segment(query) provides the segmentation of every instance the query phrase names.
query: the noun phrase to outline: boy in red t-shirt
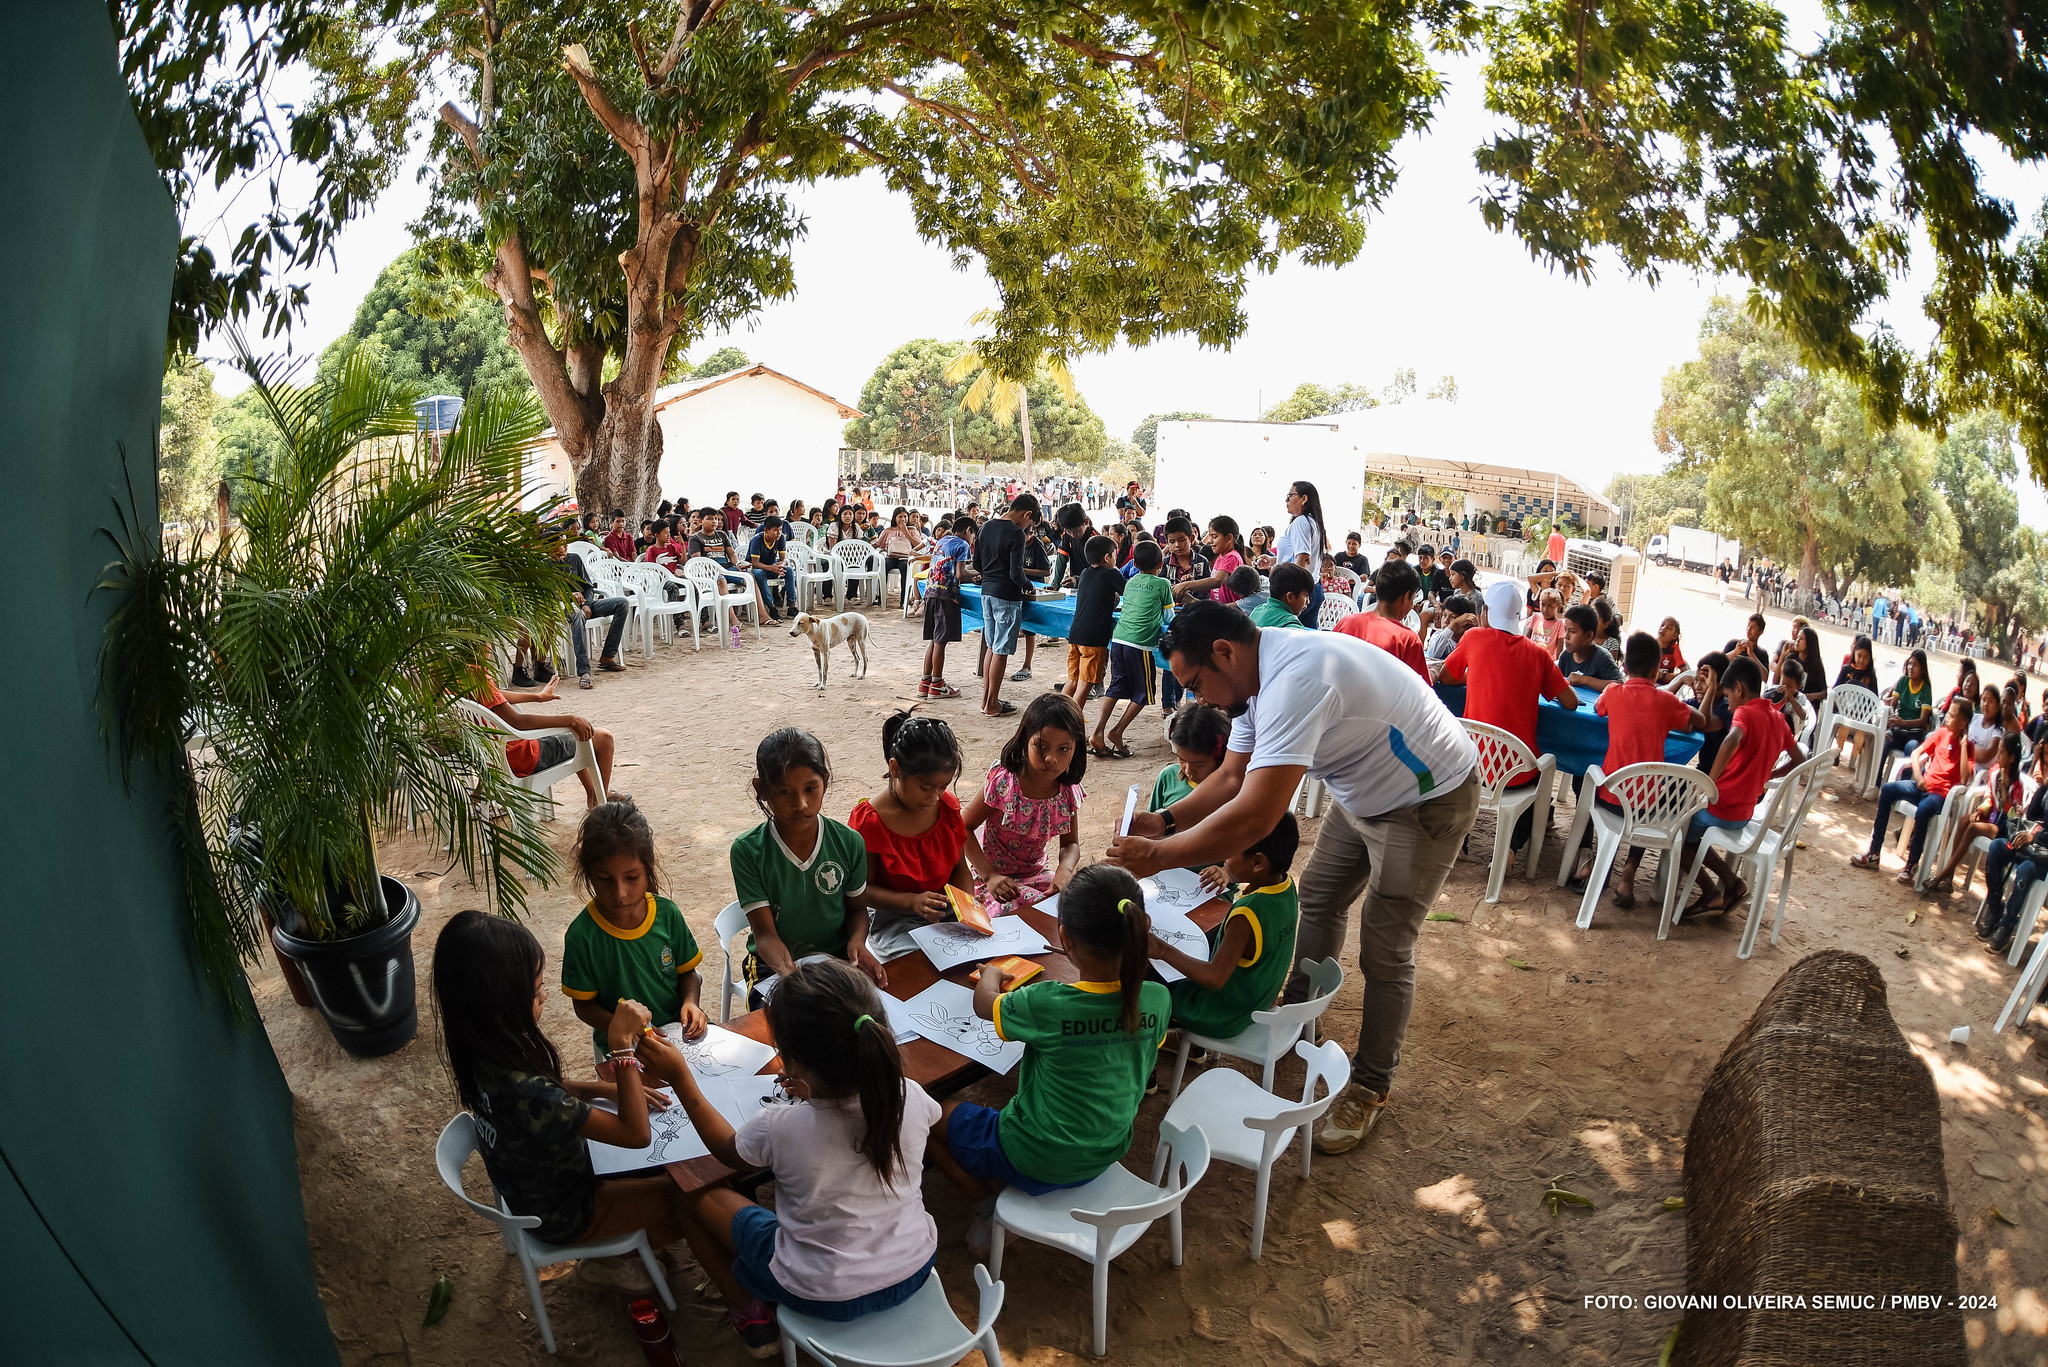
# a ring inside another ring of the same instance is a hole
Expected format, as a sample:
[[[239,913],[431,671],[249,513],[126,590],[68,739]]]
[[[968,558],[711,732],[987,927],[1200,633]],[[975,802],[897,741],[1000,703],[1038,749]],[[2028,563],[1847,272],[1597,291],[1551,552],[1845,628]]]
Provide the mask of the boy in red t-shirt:
[[[1432,684],[1421,638],[1405,624],[1405,618],[1413,610],[1422,582],[1417,570],[1404,560],[1389,560],[1374,575],[1375,607],[1340,619],[1333,628],[1335,632],[1352,636],[1390,653],[1414,670],[1426,684]]]
[[[631,795],[609,788],[614,745],[611,733],[574,714],[540,715],[521,713],[514,704],[558,701],[553,680],[539,691],[502,692],[487,674],[475,700],[515,731],[567,729],[579,740],[590,740],[610,802],[631,802]],[[538,739],[514,739],[506,742],[507,758],[514,775],[523,778],[567,761],[574,754],[576,743],[563,736],[548,736]],[[594,809],[598,805],[597,790],[587,769],[576,773],[585,790],[587,806]]]
[[[1771,779],[1807,758],[1778,708],[1761,698],[1763,675],[1758,663],[1747,656],[1731,659],[1722,677],[1722,689],[1732,710],[1727,735],[1716,755],[1710,774],[1717,784],[1718,798],[1693,817],[1680,861],[1680,868],[1709,827],[1738,831],[1749,823]],[[1700,896],[1682,912],[1682,917],[1724,913],[1742,902],[1750,892],[1727,859],[1718,851],[1706,854],[1700,878]],[[1788,754],[1790,759],[1780,767],[1779,756]]]
[[[1660,640],[1641,631],[1630,635],[1624,647],[1624,681],[1601,692],[1593,710],[1608,721],[1608,747],[1600,769],[1608,777],[1631,764],[1664,762],[1666,735],[1673,730],[1704,731],[1707,722],[1700,712],[1653,682],[1660,669]],[[1634,906],[1633,883],[1643,851],[1632,845],[1615,875],[1619,885],[1614,898],[1616,907],[1626,909]],[[1579,887],[1589,878],[1594,860],[1590,841],[1572,880]],[[1593,799],[1609,807],[1617,806],[1603,789],[1596,792]],[[1580,800],[1584,800],[1583,778],[1574,781]]]
[[[1660,687],[1670,684],[1673,680],[1687,671],[1688,665],[1680,646],[1681,630],[1679,622],[1675,617],[1667,616],[1660,625],[1656,638],[1659,648],[1659,661],[1655,682]]]
[[[1943,726],[1926,740],[1910,759],[1911,777],[1886,783],[1880,790],[1870,849],[1850,861],[1855,868],[1877,869],[1894,802],[1907,801],[1915,806],[1914,824],[1906,864],[1896,881],[1910,887],[1922,856],[1926,832],[1933,817],[1941,811],[1951,789],[1969,780],[1974,766],[1965,737],[1973,714],[1970,700],[1959,692],[1951,701]]]

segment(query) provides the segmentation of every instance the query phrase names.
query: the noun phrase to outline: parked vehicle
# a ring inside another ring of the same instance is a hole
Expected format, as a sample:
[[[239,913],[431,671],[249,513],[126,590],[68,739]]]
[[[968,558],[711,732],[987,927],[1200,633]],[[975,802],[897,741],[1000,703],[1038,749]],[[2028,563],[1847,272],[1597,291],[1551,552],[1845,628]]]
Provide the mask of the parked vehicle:
[[[1679,564],[1687,568],[1708,571],[1716,570],[1724,559],[1738,568],[1741,564],[1741,542],[1704,530],[1673,525],[1666,536],[1653,538],[1648,553],[1649,558],[1660,564]]]

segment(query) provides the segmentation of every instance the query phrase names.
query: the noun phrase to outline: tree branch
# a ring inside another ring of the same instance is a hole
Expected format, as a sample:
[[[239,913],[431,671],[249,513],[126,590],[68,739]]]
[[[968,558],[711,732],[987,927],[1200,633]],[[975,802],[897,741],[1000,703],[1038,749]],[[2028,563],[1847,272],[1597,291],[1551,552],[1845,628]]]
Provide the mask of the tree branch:
[[[468,150],[477,169],[481,170],[483,166],[478,125],[461,112],[453,102],[444,102],[439,111],[440,119],[460,135]]]
[[[947,103],[923,97],[895,82],[883,82],[881,87],[899,96],[914,107],[927,110],[948,120],[966,132],[1007,156],[1025,188],[1042,198],[1050,198],[1054,192],[1035,180],[1032,169],[1026,166],[1023,155],[1012,145],[982,129],[967,112]],[[1045,174],[1041,166],[1038,174]]]
[[[644,150],[646,140],[644,131],[636,119],[620,110],[600,84],[590,62],[587,50],[582,44],[570,44],[563,49],[565,69],[571,74],[585,100],[601,124],[621,147],[631,153],[637,154]]]

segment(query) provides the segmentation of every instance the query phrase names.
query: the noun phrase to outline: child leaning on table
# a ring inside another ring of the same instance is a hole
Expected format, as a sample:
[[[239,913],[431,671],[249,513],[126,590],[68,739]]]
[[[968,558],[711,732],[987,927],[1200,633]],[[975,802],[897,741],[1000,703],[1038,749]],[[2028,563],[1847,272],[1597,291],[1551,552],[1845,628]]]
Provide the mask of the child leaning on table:
[[[969,839],[959,801],[950,789],[963,764],[957,737],[942,719],[899,711],[883,724],[882,739],[888,767],[884,790],[872,799],[862,799],[850,813],[848,825],[861,837],[868,853],[868,886],[860,901],[873,912],[868,939],[870,950],[883,963],[919,949],[909,932],[917,926],[954,920],[946,891],[949,885],[972,891],[973,873],[965,851]]]
[[[1025,1043],[1016,1094],[1000,1111],[969,1102],[948,1102],[934,1134],[933,1159],[976,1208],[967,1246],[978,1255],[989,1247],[994,1202],[1005,1185],[1036,1195],[1089,1182],[1126,1154],[1172,1006],[1166,985],[1146,979],[1148,923],[1138,882],[1113,864],[1095,864],[1078,872],[1060,897],[1059,923],[1065,954],[1082,977],[1075,985],[1041,978],[1007,992],[998,973],[984,969],[975,990],[974,1011],[1004,1040]]]
[[[820,814],[832,774],[826,751],[815,735],[787,726],[771,733],[758,744],[752,793],[766,820],[734,840],[728,853],[735,893],[751,927],[743,968],[750,1010],[762,1005],[756,985],[769,975],[786,975],[802,958],[822,954],[849,962],[880,985],[886,981],[880,964],[867,947],[868,919],[860,899],[866,891],[868,863],[864,841],[850,827]]]
[[[1189,699],[1180,704],[1169,720],[1167,737],[1176,759],[1159,770],[1147,801],[1146,811],[1159,812],[1192,794],[1199,785],[1222,766],[1231,729],[1231,719],[1222,709]],[[1221,893],[1230,882],[1221,863],[1187,870],[1197,875],[1208,892]]]
[[[1007,914],[1020,906],[1062,891],[1079,865],[1078,813],[1085,796],[1079,786],[1087,770],[1086,727],[1078,706],[1062,692],[1046,692],[1025,707],[1018,728],[987,775],[982,790],[969,802],[963,817],[967,829],[978,837],[965,846],[971,863],[978,863],[985,897],[995,914]],[[1046,846],[1057,841],[1055,868],[1046,872]]]
[[[753,1357],[765,1357],[775,1341],[773,1304],[824,1320],[846,1322],[899,1305],[915,1294],[930,1276],[937,1251],[936,1225],[923,1203],[920,1174],[940,1108],[917,1083],[906,1078],[881,998],[872,983],[844,962],[818,961],[799,965],[779,983],[766,1005],[767,1022],[782,1054],[781,1083],[797,1104],[765,1106],[736,1130],[707,1099],[684,1063],[676,1093],[712,1157],[737,1170],[768,1169],[776,1182],[772,1212],[724,1186],[706,1187],[680,1198],[691,1249],[729,1306],[732,1320]]]
[[[572,856],[591,898],[565,932],[561,985],[579,1018],[592,1027],[594,1044],[602,1058],[616,1003],[623,998],[645,1003],[656,1028],[679,1022],[686,1038],[702,1037],[708,1022],[699,1002],[701,952],[677,905],[659,894],[660,881],[651,830],[644,816],[630,803],[611,802],[592,809],[584,820]]]
[[[1172,1000],[1171,1024],[1211,1038],[1231,1038],[1251,1026],[1253,1012],[1271,1009],[1292,970],[1300,903],[1289,873],[1300,837],[1293,813],[1283,813],[1277,825],[1263,838],[1223,865],[1237,891],[1227,917],[1208,933],[1209,960],[1197,959],[1152,934],[1148,955],[1185,975],[1167,986]]]

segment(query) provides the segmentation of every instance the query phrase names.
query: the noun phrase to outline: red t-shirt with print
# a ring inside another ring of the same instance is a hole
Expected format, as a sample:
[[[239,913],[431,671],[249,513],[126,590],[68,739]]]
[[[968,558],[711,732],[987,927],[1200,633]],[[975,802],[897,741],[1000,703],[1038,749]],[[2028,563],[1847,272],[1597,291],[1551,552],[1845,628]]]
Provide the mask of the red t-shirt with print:
[[[1922,782],[1923,789],[1931,795],[1946,796],[1955,785],[1960,775],[1962,759],[1962,744],[1956,734],[1943,725],[1920,747],[1928,759]]]

